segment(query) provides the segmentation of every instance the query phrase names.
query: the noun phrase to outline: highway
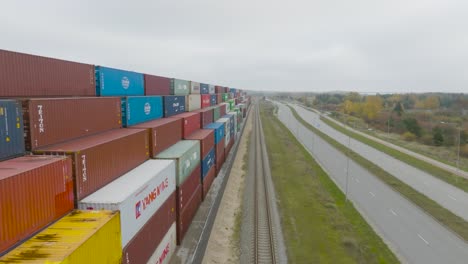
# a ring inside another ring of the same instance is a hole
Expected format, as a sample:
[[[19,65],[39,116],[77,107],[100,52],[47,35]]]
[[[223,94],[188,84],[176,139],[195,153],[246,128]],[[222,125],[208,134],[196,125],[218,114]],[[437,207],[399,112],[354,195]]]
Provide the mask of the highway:
[[[293,116],[290,110],[283,104],[279,104],[278,117],[309,151],[341,189],[346,193],[346,179],[348,178],[348,197],[366,220],[390,247],[403,263],[467,263],[468,257],[468,246],[464,241],[441,225],[419,208],[391,189],[391,188],[354,162],[349,160],[348,177],[346,171],[347,157],[338,151],[300,124]],[[320,129],[323,125],[317,119],[311,123]]]
[[[357,140],[351,138],[349,142],[350,148],[365,158],[383,169],[407,184],[419,192],[422,193],[450,211],[468,221],[468,193],[425,172],[409,165],[367,145]],[[348,136],[332,128],[320,120],[318,114],[296,105],[291,105],[305,121],[316,126],[316,127],[342,144],[348,146]]]

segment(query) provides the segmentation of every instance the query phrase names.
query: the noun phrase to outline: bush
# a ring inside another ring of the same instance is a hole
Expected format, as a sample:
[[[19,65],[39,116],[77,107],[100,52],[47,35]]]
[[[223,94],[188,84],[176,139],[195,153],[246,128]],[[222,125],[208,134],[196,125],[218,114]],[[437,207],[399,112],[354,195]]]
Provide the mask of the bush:
[[[442,129],[438,127],[435,127],[433,130],[433,142],[435,146],[441,146],[444,142],[444,137],[442,131]]]
[[[468,144],[466,144],[460,147],[460,155],[464,157],[468,157]]]
[[[416,135],[412,133],[407,131],[408,132],[405,132],[402,136],[404,140],[409,141],[414,141],[416,139]]]
[[[432,145],[433,143],[433,136],[429,134],[424,134],[421,138],[420,140],[422,141],[420,142],[426,145]]]

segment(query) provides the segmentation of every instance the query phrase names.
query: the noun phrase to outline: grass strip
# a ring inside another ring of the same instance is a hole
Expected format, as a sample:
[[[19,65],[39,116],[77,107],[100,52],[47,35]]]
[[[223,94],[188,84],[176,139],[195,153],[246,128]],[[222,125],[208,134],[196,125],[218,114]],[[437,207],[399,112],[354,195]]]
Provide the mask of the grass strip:
[[[287,249],[289,263],[396,263],[400,262],[387,246],[362,217],[350,202],[345,202],[345,198],[342,192],[315,161],[308,152],[276,117],[273,113],[273,106],[269,103],[262,103],[261,114],[273,181],[279,206],[283,232]]]
[[[370,161],[366,159],[317,129],[302,119],[292,107],[289,107],[297,120],[310,130],[334,147],[343,153],[348,154],[350,158],[388,185],[393,189],[401,194],[419,207],[449,229],[460,236],[463,240],[468,241],[468,222],[461,218],[423,194],[422,194],[392,175]]]

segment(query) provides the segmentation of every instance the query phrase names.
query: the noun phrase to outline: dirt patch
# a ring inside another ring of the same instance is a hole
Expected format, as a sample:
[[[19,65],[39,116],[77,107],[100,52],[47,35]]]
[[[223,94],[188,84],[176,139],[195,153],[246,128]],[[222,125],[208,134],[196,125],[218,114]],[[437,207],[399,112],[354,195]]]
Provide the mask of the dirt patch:
[[[252,124],[251,118],[249,118],[246,125],[231,171],[228,181],[215,221],[208,243],[204,258],[202,263],[239,263],[239,235],[240,229],[239,225],[241,216],[242,200],[244,188],[244,182],[246,171],[244,156],[247,154],[248,146],[248,138],[251,136]]]

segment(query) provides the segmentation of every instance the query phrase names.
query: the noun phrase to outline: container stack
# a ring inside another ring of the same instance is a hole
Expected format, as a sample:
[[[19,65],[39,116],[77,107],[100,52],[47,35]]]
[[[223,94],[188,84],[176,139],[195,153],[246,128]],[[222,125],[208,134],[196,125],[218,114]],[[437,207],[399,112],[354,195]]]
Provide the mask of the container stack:
[[[244,120],[250,103],[249,97],[241,90],[183,80],[0,50],[0,77],[3,81],[0,90],[0,262],[15,260],[21,262],[120,263],[168,263],[178,244],[182,241],[201,202],[206,196],[215,177],[221,169]],[[37,254],[25,257],[33,248]]]

